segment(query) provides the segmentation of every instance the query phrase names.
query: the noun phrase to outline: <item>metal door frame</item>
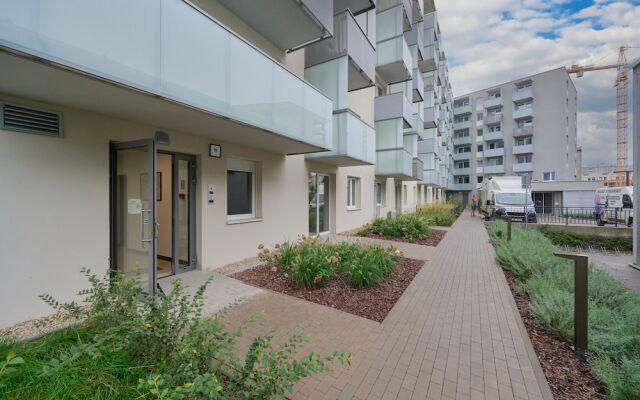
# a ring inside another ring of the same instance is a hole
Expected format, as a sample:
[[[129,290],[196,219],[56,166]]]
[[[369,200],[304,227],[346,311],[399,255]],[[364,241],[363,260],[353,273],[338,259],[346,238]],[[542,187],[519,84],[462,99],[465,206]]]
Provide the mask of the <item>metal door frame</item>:
[[[331,219],[332,215],[331,208],[331,192],[332,194],[331,185],[331,175],[327,173],[310,171],[308,175],[315,175],[315,181],[316,193],[315,197],[316,215],[316,231],[312,234],[317,235],[326,234],[331,231]],[[320,217],[319,208],[319,195],[318,184],[320,181],[319,177],[327,177],[328,179],[325,196],[324,203],[327,208],[328,225],[326,230],[322,231],[319,230]]]
[[[110,177],[109,181],[110,189],[110,269],[112,276],[117,270],[117,219],[116,204],[117,200],[116,191],[117,165],[117,159],[116,154],[118,150],[133,149],[147,147],[148,151],[149,179],[149,190],[150,208],[146,212],[150,213],[151,238],[149,243],[151,247],[149,258],[148,285],[148,294],[154,296],[156,292],[157,280],[156,281],[157,261],[157,233],[156,228],[157,224],[156,205],[156,173],[157,169],[156,160],[157,147],[154,139],[143,139],[134,141],[120,142],[114,142],[110,143],[110,152],[109,156],[110,162]]]
[[[169,152],[160,152],[172,155],[172,271],[174,275],[196,269],[197,260],[196,249],[196,164],[196,159],[195,155]],[[188,218],[189,222],[188,229],[188,247],[189,257],[188,264],[185,268],[181,268],[180,265],[178,242],[178,233],[179,213],[178,209],[179,193],[179,185],[178,160],[184,160],[188,162],[188,212]]]

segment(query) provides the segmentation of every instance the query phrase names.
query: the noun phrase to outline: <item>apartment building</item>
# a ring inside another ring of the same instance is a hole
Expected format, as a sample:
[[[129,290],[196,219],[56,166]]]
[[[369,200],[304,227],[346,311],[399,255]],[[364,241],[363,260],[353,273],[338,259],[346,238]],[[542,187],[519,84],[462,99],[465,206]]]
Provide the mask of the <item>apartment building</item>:
[[[449,189],[459,197],[464,198],[477,191],[484,179],[499,175],[530,175],[534,181],[575,181],[581,179],[581,152],[577,145],[577,91],[565,68],[558,68],[478,91],[455,98],[453,106],[453,135],[454,155],[453,178]]]
[[[442,59],[433,38],[434,1],[406,0],[263,1],[235,0],[89,1],[64,9],[44,1],[11,0],[0,3],[0,163],[0,264],[5,275],[0,286],[0,327],[40,316],[50,311],[36,296],[46,292],[64,300],[86,284],[78,272],[84,266],[103,273],[111,269],[141,276],[149,294],[155,292],[158,279],[196,269],[213,269],[254,256],[258,243],[270,245],[306,234],[314,235],[355,229],[376,217],[413,210],[421,203],[444,198],[443,185],[422,179],[424,173],[440,166],[421,164],[420,143],[437,134],[424,114],[435,103],[442,86],[434,84]]]

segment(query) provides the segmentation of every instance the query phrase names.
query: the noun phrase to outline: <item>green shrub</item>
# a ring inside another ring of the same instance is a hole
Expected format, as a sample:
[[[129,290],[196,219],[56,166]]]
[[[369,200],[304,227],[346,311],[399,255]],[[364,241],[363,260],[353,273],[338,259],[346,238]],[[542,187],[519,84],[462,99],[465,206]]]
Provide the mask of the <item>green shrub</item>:
[[[273,251],[260,245],[259,258],[269,264],[275,273],[282,273],[296,286],[309,288],[321,286],[336,278],[346,278],[351,285],[369,287],[379,283],[394,271],[399,257],[403,254],[394,247],[385,248],[379,245],[369,245],[345,242],[333,243],[316,238],[303,237],[300,241],[292,244],[287,242],[276,245]]]
[[[236,339],[242,334],[244,326],[235,332],[226,332],[218,318],[203,318],[203,296],[209,281],[200,287],[193,296],[187,295],[180,280],[175,281],[169,293],[148,298],[142,303],[138,302],[141,292],[139,281],[119,276],[101,279],[85,271],[92,285],[92,289],[81,291],[90,307],[81,307],[76,303],[59,303],[50,296],[43,296],[44,300],[57,310],[63,310],[69,317],[85,319],[82,325],[51,334],[32,343],[0,345],[0,356],[13,352],[24,358],[24,366],[18,365],[12,373],[0,375],[0,398],[66,398],[225,399],[266,399],[283,398],[301,378],[320,372],[329,371],[333,362],[349,362],[350,354],[336,351],[325,358],[312,353],[299,359],[295,359],[296,350],[307,338],[297,335],[281,346],[273,346],[273,336],[256,337],[242,360],[235,356]]]
[[[424,205],[416,212],[426,220],[428,225],[435,226],[451,226],[456,220],[463,208],[462,206],[458,206],[452,203],[446,203],[442,204]]]
[[[375,219],[372,223],[365,226],[358,234],[365,236],[372,233],[383,236],[387,238],[405,238],[412,241],[425,238],[429,235],[431,230],[427,221],[420,213],[414,213],[410,214],[401,214],[389,219]]]
[[[596,377],[604,383],[612,399],[640,399],[640,293],[628,290],[606,272],[589,267],[589,352],[588,357]],[[497,260],[505,268],[513,271],[530,297],[530,306],[537,320],[550,330],[569,340],[573,338],[573,318],[574,274],[571,262],[554,256],[553,252],[558,250],[544,232],[513,227],[511,241],[506,241],[506,224],[502,221],[495,221],[487,224],[492,242],[496,249]]]
[[[585,248],[591,247],[598,248],[602,248],[609,250],[632,251],[633,249],[632,237],[608,237],[593,235],[587,235],[577,234],[561,230],[550,229],[545,227],[539,230],[541,233],[555,244],[559,246],[565,246]]]

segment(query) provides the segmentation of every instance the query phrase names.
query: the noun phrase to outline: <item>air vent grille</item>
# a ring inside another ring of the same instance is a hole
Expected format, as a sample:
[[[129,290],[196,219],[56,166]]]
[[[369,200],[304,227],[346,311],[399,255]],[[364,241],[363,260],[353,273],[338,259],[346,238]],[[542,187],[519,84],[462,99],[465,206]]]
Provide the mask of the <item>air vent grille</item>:
[[[63,137],[62,120],[62,114],[58,112],[10,103],[0,103],[2,110],[0,118],[0,125],[3,129],[36,134],[58,137]]]

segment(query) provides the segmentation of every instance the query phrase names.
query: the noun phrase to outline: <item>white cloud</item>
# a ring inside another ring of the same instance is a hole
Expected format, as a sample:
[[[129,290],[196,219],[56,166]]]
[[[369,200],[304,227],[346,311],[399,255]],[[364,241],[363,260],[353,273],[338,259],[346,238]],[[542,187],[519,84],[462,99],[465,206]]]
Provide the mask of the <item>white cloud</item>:
[[[450,74],[454,95],[460,95],[528,75],[563,66],[605,64],[617,63],[617,52],[620,45],[640,45],[640,7],[636,1],[613,0],[596,0],[593,5],[572,14],[557,6],[571,0],[440,0],[437,4],[445,48],[450,64]],[[583,78],[573,78],[579,93],[578,109],[579,143],[583,145],[583,161],[586,166],[607,161],[615,164],[615,70],[586,73]],[[628,60],[640,57],[640,49],[628,49]],[[541,32],[547,33],[546,38],[541,36]],[[505,21],[503,15],[509,16]]]

